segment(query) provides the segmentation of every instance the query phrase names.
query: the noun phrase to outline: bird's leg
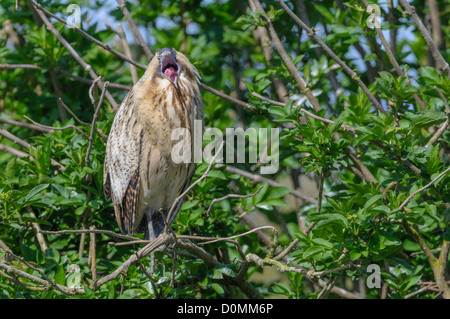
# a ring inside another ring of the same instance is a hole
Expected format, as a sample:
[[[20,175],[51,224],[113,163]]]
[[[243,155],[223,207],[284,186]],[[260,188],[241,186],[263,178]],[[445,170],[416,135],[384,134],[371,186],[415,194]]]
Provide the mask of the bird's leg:
[[[153,213],[151,209],[147,209],[145,213],[148,225],[148,238],[149,240],[153,240],[156,239],[153,223]]]
[[[162,211],[162,207],[159,211],[153,213],[151,209],[148,209],[145,213],[147,219],[148,225],[148,239],[151,240],[155,240],[156,236],[154,227],[153,222],[153,216],[155,213],[159,215]],[[150,254],[151,258],[151,260],[150,275],[153,276],[155,264],[155,254],[153,250]]]
[[[155,253],[153,250],[150,254],[151,257],[150,272],[151,277],[153,277],[154,272],[155,260]]]

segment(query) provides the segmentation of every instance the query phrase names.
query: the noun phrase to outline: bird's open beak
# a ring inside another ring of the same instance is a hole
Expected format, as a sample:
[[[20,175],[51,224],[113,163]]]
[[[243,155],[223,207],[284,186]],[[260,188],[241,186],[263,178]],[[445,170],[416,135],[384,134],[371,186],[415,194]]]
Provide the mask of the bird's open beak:
[[[180,69],[174,55],[170,53],[168,54],[164,54],[161,58],[161,71],[164,76],[171,81],[176,85],[177,85],[177,81],[179,74],[179,69]]]

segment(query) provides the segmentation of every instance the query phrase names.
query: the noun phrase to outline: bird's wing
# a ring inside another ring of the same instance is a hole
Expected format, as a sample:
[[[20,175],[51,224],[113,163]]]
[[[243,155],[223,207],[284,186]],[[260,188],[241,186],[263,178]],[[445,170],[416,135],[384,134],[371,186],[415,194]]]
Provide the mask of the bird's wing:
[[[142,128],[135,117],[132,102],[133,91],[131,91],[125,98],[115,117],[108,139],[105,156],[104,173],[104,192],[107,199],[112,198],[114,205],[116,217],[120,230],[125,233],[131,234],[134,228],[136,207],[139,190],[139,170],[142,136]]]

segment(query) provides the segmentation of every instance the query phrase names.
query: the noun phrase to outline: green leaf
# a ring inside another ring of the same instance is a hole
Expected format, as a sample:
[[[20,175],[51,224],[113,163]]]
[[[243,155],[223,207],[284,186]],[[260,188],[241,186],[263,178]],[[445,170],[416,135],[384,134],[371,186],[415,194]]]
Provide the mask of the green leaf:
[[[211,286],[214,290],[215,291],[220,295],[223,296],[225,292],[221,285],[220,285],[217,283],[212,283]]]
[[[419,112],[414,115],[415,120],[410,125],[411,129],[424,128],[426,128],[432,125],[437,125],[443,122],[447,119],[445,112],[435,111],[426,111],[422,112]]]
[[[283,200],[279,199],[271,199],[269,200],[265,200],[261,202],[259,202],[256,206],[263,209],[271,210],[272,208],[272,206],[281,207],[285,207],[289,205]]]
[[[354,261],[360,258],[362,254],[360,250],[358,249],[352,249],[354,250],[350,250],[350,257],[352,261]]]
[[[85,285],[84,284],[82,285],[86,294],[86,295],[89,299],[93,299],[95,298],[95,294],[94,291]]]
[[[65,273],[64,268],[63,266],[59,266],[57,271],[55,275],[55,283],[61,285],[65,285]]]
[[[333,244],[327,240],[326,240],[322,238],[316,238],[312,239],[312,242],[325,247],[331,249],[333,248]]]
[[[81,278],[81,274],[78,272],[76,272],[71,274],[67,277],[66,282],[67,287],[80,287]]]
[[[22,217],[21,218],[22,222],[29,222],[34,223],[41,224],[49,226],[52,226],[52,224],[45,220],[24,216]]]
[[[25,204],[33,201],[39,199],[40,196],[41,198],[41,194],[40,193],[47,189],[50,184],[42,184],[33,188],[25,197],[22,202],[23,203]]]
[[[372,207],[377,201],[383,197],[382,195],[376,195],[372,197],[366,202],[366,204],[364,206],[363,210],[366,211],[368,210],[366,209],[372,208]]]
[[[269,113],[271,113],[272,115],[279,116],[285,116],[287,115],[284,109],[285,108],[283,108],[279,106],[272,106],[271,108],[270,106]]]
[[[450,241],[450,228],[447,228],[445,232],[444,231],[443,239],[446,241]]]
[[[29,245],[22,241],[20,244],[20,250],[22,255],[25,259],[26,260],[31,262],[38,263],[42,262],[44,258],[42,252],[37,248],[35,244]]]
[[[308,258],[321,252],[324,250],[324,247],[320,246],[315,246],[308,248],[303,254],[303,258]]]
[[[253,197],[252,196],[254,204],[256,204],[260,202],[264,197],[269,188],[269,186],[267,182],[263,182],[262,185],[263,186],[259,192]],[[261,187],[261,185],[258,185],[258,187]]]
[[[291,191],[289,188],[285,187],[271,187],[266,198],[267,200],[272,199],[277,199],[283,197],[291,192]]]
[[[197,200],[191,200],[193,201],[188,201],[184,202],[181,208],[181,210],[188,210],[197,205],[199,201]]]
[[[233,277],[236,275],[236,274],[233,268],[233,265],[229,265],[228,264],[224,265],[221,265],[214,268],[214,272],[213,277],[215,279],[224,279],[224,276]]]
[[[433,83],[438,83],[439,81],[439,75],[434,67],[425,66],[427,67],[422,67],[420,70],[420,76],[432,80]]]

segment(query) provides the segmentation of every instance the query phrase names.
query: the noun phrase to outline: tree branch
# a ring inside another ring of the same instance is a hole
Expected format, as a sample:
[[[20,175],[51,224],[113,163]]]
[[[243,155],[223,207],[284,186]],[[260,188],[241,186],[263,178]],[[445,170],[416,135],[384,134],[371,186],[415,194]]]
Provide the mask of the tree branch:
[[[337,62],[350,77],[353,80],[358,84],[377,109],[382,113],[387,114],[387,113],[384,109],[380,103],[373,95],[361,80],[359,76],[352,70],[331,50],[315,32],[315,31],[308,26],[290,10],[288,6],[281,0],[276,0],[280,5],[297,24],[303,29],[307,31],[308,36],[316,41],[327,53],[331,58]]]
[[[405,9],[407,14],[412,18],[418,29],[422,34],[426,42],[437,65],[437,69],[441,71],[446,74],[450,78],[450,67],[441,54],[438,48],[434,42],[430,34],[417,14],[414,7],[409,4],[406,0],[400,0],[400,2]]]

